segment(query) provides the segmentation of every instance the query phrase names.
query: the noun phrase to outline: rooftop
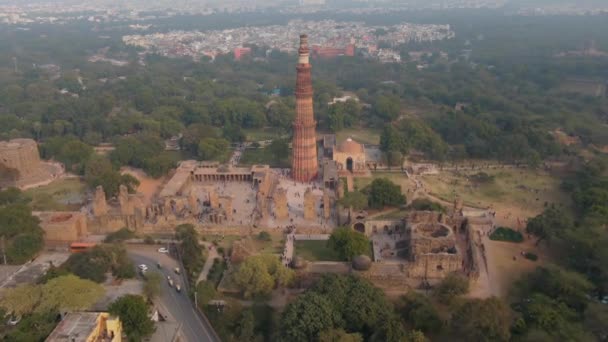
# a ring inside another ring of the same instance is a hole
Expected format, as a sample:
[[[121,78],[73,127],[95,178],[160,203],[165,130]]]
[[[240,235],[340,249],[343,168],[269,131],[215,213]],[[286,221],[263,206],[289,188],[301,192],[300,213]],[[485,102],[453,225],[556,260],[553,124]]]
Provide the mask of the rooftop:
[[[67,314],[59,324],[55,328],[45,342],[85,342],[89,341],[91,336],[97,331],[100,320],[104,320],[108,318],[108,314],[103,312],[73,312]],[[110,338],[105,339],[95,339],[95,341],[103,342],[106,340],[111,342]]]

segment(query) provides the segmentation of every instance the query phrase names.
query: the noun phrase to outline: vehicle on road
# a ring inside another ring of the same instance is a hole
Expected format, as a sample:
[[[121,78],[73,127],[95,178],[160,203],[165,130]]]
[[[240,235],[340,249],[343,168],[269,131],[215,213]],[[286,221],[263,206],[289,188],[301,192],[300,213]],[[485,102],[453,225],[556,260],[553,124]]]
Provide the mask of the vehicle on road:
[[[157,262],[157,268],[160,269],[162,268],[162,266],[160,262]]]
[[[7,322],[7,325],[12,326],[14,326],[18,324],[21,320],[21,316],[16,316],[12,315]]]
[[[173,287],[174,282],[173,281],[171,278],[171,277],[168,276],[167,278],[169,286],[172,287]]]
[[[177,292],[181,292],[181,288],[180,284],[176,284],[176,286],[175,287]]]
[[[175,273],[179,275],[180,273],[181,272],[179,267],[176,267],[174,270]]]
[[[142,271],[146,271],[148,268],[148,266],[144,264],[140,264],[139,266],[138,264],[138,268]]]
[[[158,249],[158,252],[161,253],[169,253],[169,250],[167,248],[163,247],[162,247]]]

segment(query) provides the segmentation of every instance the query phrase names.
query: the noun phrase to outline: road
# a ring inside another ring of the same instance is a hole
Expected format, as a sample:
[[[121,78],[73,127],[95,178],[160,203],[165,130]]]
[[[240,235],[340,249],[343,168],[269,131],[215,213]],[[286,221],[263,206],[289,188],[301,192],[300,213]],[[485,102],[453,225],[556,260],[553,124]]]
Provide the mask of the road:
[[[158,246],[129,246],[128,251],[129,257],[133,260],[136,265],[145,264],[148,266],[148,272],[157,271],[161,273],[164,279],[161,283],[161,291],[160,300],[162,304],[169,312],[164,314],[171,320],[182,324],[181,331],[181,335],[187,342],[221,342],[216,337],[211,326],[196,313],[184,287],[185,279],[181,276],[174,273],[174,268],[178,266],[178,262],[169,256],[158,252]],[[179,283],[182,287],[182,292],[178,293],[175,288],[168,285],[167,276],[171,276],[175,283]],[[162,267],[160,270],[156,267],[159,261]]]

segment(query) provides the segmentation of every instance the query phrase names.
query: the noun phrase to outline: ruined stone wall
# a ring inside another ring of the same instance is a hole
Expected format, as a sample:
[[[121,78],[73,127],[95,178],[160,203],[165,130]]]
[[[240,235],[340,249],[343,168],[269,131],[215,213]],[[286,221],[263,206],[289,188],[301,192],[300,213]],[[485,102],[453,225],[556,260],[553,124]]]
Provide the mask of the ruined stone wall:
[[[452,272],[462,271],[462,258],[459,254],[437,253],[430,253],[428,254],[417,254],[412,262],[408,266],[409,276],[415,278],[443,278]]]
[[[311,188],[307,188],[307,189],[304,194],[304,218],[307,220],[316,220],[317,217],[316,212],[316,200],[315,196],[312,191]]]
[[[80,212],[40,212],[34,214],[41,219],[40,225],[44,232],[44,240],[46,245],[54,245],[65,244],[82,240],[89,234],[86,215]]]
[[[9,168],[16,169],[19,173],[19,179],[25,178],[36,173],[40,167],[40,159],[37,144],[33,139],[14,139],[13,140],[0,142],[0,162]]]
[[[277,220],[284,220],[288,218],[289,214],[287,204],[287,191],[282,188],[278,188],[275,192],[273,197],[274,205],[274,212]]]

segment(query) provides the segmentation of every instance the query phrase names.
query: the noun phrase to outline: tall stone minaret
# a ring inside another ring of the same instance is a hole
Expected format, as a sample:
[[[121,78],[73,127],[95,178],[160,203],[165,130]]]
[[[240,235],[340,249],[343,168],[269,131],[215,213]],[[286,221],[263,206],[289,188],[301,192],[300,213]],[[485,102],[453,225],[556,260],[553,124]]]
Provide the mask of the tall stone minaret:
[[[316,121],[314,120],[313,105],[313,93],[311,77],[311,66],[309,62],[309,52],[307,35],[303,34],[300,38],[299,58],[297,68],[297,75],[295,95],[296,97],[296,117],[293,126],[292,163],[292,171],[293,179],[300,182],[308,182],[312,180],[317,176],[318,170],[316,135]]]

